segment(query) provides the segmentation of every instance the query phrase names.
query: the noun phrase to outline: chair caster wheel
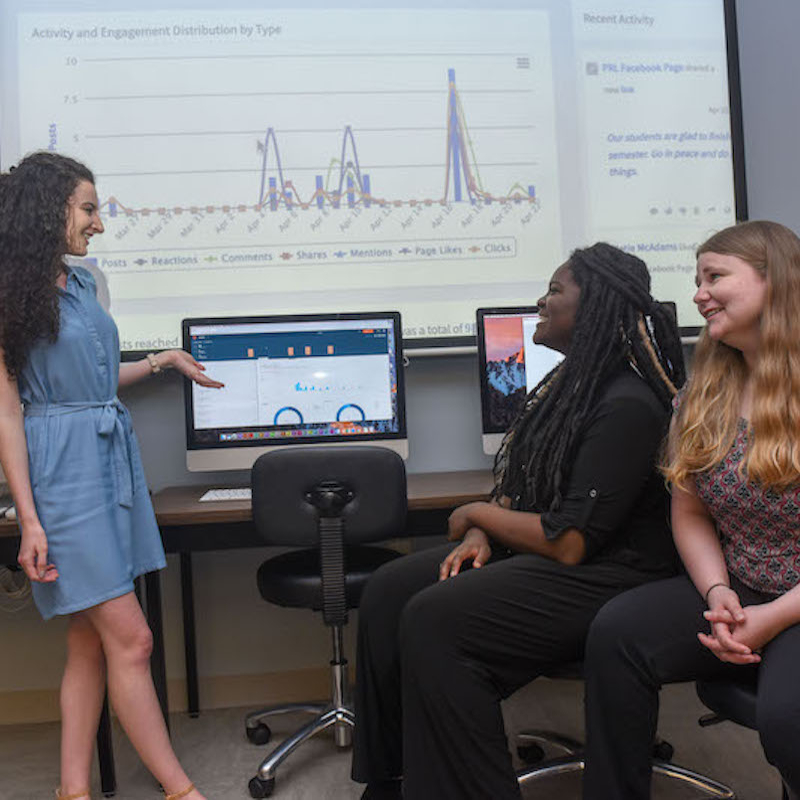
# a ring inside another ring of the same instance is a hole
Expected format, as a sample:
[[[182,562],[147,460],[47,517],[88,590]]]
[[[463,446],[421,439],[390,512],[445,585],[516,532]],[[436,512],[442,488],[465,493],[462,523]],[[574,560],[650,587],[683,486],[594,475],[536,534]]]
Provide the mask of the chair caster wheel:
[[[653,746],[652,755],[654,759],[664,762],[671,762],[674,754],[674,748],[668,741],[657,741]]]
[[[246,736],[251,743],[258,745],[264,745],[268,743],[271,737],[271,730],[265,723],[259,723],[256,727],[252,728],[246,727]]]
[[[272,795],[275,787],[275,779],[271,778],[267,780],[263,780],[256,776],[249,781],[248,787],[251,798],[263,798]]]
[[[545,755],[544,749],[539,745],[535,743],[531,743],[518,746],[517,753],[520,759],[524,762],[529,765],[537,764],[543,760]]]

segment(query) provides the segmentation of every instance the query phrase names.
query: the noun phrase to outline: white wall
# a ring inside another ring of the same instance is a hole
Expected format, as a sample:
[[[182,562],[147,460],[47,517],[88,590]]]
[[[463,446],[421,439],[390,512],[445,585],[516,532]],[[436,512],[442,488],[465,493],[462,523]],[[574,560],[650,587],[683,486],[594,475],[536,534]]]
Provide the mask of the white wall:
[[[800,3],[795,0],[737,0],[746,160],[750,219],[774,219],[800,233],[800,160],[798,156],[798,132],[800,128],[800,98],[797,81],[800,74],[800,51],[795,38],[800,27]]]

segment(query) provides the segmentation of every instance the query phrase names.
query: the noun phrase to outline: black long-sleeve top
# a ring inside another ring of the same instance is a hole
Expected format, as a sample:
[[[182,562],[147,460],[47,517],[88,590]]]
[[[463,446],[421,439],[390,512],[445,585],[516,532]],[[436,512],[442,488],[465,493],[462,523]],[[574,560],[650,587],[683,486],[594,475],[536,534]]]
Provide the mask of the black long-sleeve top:
[[[585,423],[579,446],[562,494],[562,502],[558,511],[545,511],[540,515],[547,539],[555,539],[569,528],[576,528],[584,534],[586,550],[585,561],[607,561],[625,564],[646,571],[671,573],[678,563],[669,525],[669,498],[663,477],[657,472],[656,463],[670,416],[648,384],[630,367],[626,367],[607,381],[595,409]]]

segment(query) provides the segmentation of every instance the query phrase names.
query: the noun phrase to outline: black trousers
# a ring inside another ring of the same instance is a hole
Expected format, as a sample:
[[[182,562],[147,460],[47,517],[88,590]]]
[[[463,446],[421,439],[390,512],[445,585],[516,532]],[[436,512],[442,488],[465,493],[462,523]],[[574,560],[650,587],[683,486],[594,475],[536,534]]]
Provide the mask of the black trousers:
[[[707,607],[689,579],[683,576],[641,587],[611,601],[595,618],[588,638],[585,663],[587,727],[586,770],[584,776],[584,800],[645,800],[650,797],[651,767],[651,745],[656,731],[659,687],[667,683],[718,677],[741,677],[745,670],[758,670],[757,720],[760,736],[767,758],[778,768],[785,782],[795,794],[800,794],[800,681],[797,674],[800,662],[800,624],[789,627],[764,647],[760,665],[731,665],[720,661],[697,640],[697,631],[709,632],[709,625],[702,615]],[[731,580],[743,605],[759,604],[771,599]]]
[[[366,588],[360,604],[353,772],[354,781],[373,782],[402,776],[406,800],[518,800],[520,796],[503,727],[500,700],[555,665],[582,659],[587,630],[598,609],[610,598],[652,577],[630,568],[608,563],[566,566],[535,555],[512,555],[439,583],[437,566],[453,546],[445,545],[396,560],[377,571]]]

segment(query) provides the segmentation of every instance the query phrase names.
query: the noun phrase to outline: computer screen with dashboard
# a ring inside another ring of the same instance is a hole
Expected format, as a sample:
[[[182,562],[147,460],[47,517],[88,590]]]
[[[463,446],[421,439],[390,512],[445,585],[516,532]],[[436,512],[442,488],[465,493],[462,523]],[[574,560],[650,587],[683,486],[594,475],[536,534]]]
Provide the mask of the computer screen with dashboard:
[[[355,442],[381,444],[407,456],[400,314],[396,312],[380,312],[251,317],[185,319],[182,326],[184,347],[206,368],[208,375],[225,384],[223,389],[206,388],[185,380],[187,468],[193,470],[247,469],[262,452],[280,446]]]
[[[533,334],[539,319],[537,306],[482,308],[477,310],[476,328],[478,345],[481,398],[483,446],[485,454],[497,453],[504,434],[522,408],[527,394],[564,358],[560,352],[533,343]]]

